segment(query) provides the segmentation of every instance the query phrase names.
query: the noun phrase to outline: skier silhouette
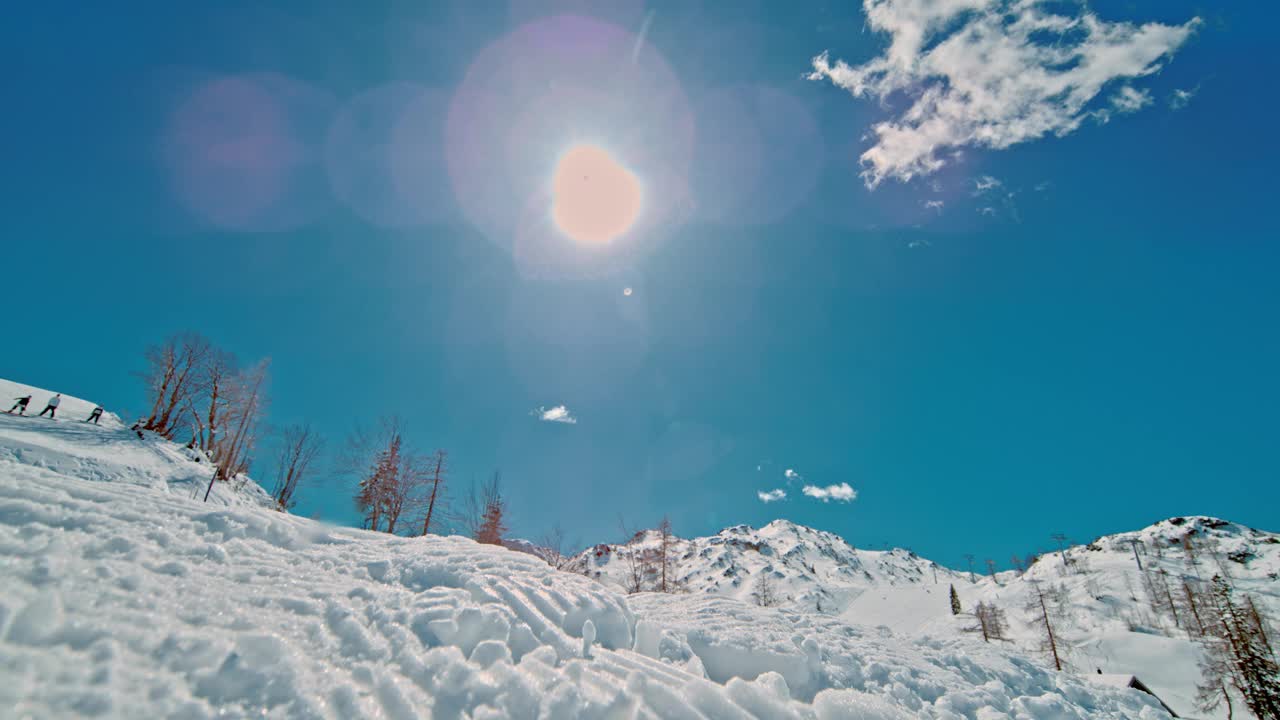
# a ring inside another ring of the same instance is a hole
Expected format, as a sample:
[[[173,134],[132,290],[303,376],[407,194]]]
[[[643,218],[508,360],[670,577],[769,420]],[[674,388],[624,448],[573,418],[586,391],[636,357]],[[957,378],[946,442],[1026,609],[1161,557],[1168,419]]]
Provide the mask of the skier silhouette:
[[[37,417],[42,417],[46,412],[49,413],[51,419],[56,419],[56,411],[61,401],[61,395],[59,393],[49,399],[45,408],[41,412]]]
[[[90,415],[84,422],[92,422],[95,424],[99,424],[99,420],[103,412],[103,408],[97,405],[92,411]]]
[[[27,395],[27,396],[15,398],[16,402],[6,413],[12,414],[15,409],[18,409],[20,415],[25,415],[25,411],[32,397],[31,395]]]

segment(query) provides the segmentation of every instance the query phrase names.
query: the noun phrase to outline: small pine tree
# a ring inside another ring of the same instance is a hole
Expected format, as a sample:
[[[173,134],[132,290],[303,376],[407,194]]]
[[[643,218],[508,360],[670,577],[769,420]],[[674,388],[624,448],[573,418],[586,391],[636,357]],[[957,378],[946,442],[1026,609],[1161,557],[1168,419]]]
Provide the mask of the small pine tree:
[[[484,500],[481,521],[475,537],[476,542],[485,544],[502,545],[504,536],[508,528],[505,523],[506,507],[506,502],[501,493],[500,484],[500,474],[496,472],[484,489]]]
[[[961,603],[953,583],[950,587],[950,606],[952,615],[959,615],[962,611]]]

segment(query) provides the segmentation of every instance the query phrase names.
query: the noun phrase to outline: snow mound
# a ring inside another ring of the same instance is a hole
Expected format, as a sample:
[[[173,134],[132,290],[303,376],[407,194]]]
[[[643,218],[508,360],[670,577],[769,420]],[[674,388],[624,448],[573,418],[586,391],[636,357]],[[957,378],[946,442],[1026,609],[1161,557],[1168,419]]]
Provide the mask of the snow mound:
[[[761,608],[726,598],[644,595],[629,598],[581,575],[559,572],[533,556],[454,537],[403,538],[325,525],[248,503],[202,504],[167,486],[124,480],[126,462],[63,463],[60,471],[21,463],[27,448],[63,443],[66,458],[84,457],[104,439],[97,434],[69,435],[52,422],[43,427],[47,438],[14,448],[13,434],[31,432],[0,425],[0,635],[0,704],[18,717],[521,718],[947,718],[1166,718],[1150,698],[1132,690],[1091,686],[962,637],[917,644],[821,615]],[[106,442],[130,457],[137,447],[107,436]]]
[[[56,419],[0,414],[0,473],[38,484],[54,474],[103,482],[138,485],[190,499],[202,500],[214,468],[202,454],[149,433],[142,437],[127,428],[115,414],[104,413],[100,425],[83,422],[95,404],[65,396]],[[210,494],[209,503],[213,505],[239,505],[274,506],[271,496],[250,479],[242,476],[228,483],[218,483]],[[31,415],[39,412],[45,399],[54,393],[0,379],[0,391],[33,395]]]

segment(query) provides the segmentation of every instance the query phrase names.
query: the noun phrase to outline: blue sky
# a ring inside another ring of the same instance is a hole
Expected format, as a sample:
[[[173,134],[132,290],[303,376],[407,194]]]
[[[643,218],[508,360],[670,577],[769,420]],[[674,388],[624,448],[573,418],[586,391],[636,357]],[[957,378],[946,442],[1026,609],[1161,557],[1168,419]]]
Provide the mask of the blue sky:
[[[871,19],[857,3],[375,3],[338,10],[264,3],[20,11],[0,32],[13,63],[4,81],[3,263],[9,286],[0,374],[136,412],[143,405],[135,371],[145,346],[174,331],[195,328],[245,358],[273,358],[272,423],[311,420],[337,446],[354,421],[399,412],[418,448],[449,450],[458,487],[501,468],[512,500],[515,532],[536,537],[557,520],[583,542],[615,539],[618,515],[639,526],[669,514],[681,535],[782,517],[840,533],[858,546],[900,545],[958,567],[965,553],[999,560],[1047,546],[1056,530],[1082,541],[1177,514],[1206,513],[1275,530],[1280,498],[1275,409],[1280,403],[1280,282],[1273,206],[1277,99],[1256,80],[1278,73],[1269,30],[1280,17],[1263,4],[1091,2],[1110,37],[1129,59],[1153,52],[1139,75],[1089,43],[1077,4],[1049,3],[1042,12],[1077,22],[1059,38],[1009,29],[1038,19],[981,9],[942,17],[918,48],[893,45],[918,63],[893,69],[891,41],[911,36],[915,0],[894,0]],[[590,247],[547,231],[545,193],[559,156],[579,142],[606,148],[632,169],[645,190],[639,220],[623,238]],[[341,523],[357,520],[340,480],[306,489],[298,511]],[[1064,89],[1035,85],[1053,43],[1082,51],[1054,72],[1090,67]],[[977,74],[1021,81],[980,103],[956,94]],[[849,484],[857,499],[820,501],[802,490]],[[536,410],[562,406],[577,422],[542,422]],[[935,51],[963,36],[974,43],[953,57]],[[806,79],[825,50],[833,73]],[[788,497],[766,504],[756,494],[776,488]]]

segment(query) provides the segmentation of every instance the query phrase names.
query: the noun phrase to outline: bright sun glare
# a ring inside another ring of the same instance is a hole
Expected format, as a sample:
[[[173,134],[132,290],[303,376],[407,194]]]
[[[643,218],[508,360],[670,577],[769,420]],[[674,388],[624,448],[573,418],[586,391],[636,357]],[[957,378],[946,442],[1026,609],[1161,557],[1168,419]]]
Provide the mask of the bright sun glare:
[[[577,241],[591,243],[606,243],[625,233],[636,222],[641,206],[641,186],[637,177],[605,150],[591,145],[577,145],[564,154],[556,168],[553,183],[552,215],[560,231]]]

